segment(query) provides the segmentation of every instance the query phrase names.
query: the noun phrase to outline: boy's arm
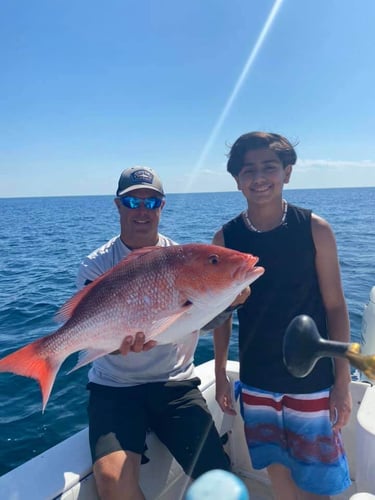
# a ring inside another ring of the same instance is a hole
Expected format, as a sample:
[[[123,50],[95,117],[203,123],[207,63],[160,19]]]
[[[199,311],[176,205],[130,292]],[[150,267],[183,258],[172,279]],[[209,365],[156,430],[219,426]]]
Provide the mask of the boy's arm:
[[[323,219],[313,214],[312,217],[312,232],[316,250],[316,266],[321,293],[327,316],[327,322],[329,337],[331,340],[343,342],[350,342],[350,326],[347,308],[342,287],[335,237],[329,224]],[[334,358],[335,374],[335,381],[331,393],[331,417],[332,421],[336,421],[335,428],[339,429],[345,425],[349,419],[352,406],[349,385],[351,380],[349,363],[346,359]]]
[[[234,404],[232,397],[232,389],[227,377],[226,371],[226,367],[228,356],[229,343],[232,327],[232,319],[230,316],[223,324],[214,329],[213,337],[214,339],[215,365],[216,389],[216,399],[220,407],[224,413],[235,415]]]
[[[214,329],[213,335],[214,341],[215,363],[216,391],[216,399],[223,412],[234,415],[236,414],[232,398],[232,389],[227,377],[226,371],[226,367],[228,356],[229,342],[232,329],[232,316],[230,312],[229,317],[219,326]],[[215,235],[212,242],[213,244],[225,247],[224,237],[222,230],[219,230]]]

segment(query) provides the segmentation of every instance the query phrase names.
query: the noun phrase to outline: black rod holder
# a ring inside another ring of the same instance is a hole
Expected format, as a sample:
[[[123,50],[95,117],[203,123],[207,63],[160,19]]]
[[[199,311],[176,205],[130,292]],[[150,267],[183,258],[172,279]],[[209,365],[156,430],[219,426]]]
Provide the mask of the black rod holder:
[[[299,315],[292,320],[286,330],[283,343],[283,355],[284,363],[290,373],[294,376],[300,378],[307,376],[312,370],[319,359],[323,357],[339,357],[348,359],[351,364],[365,373],[368,378],[375,379],[375,355],[365,356],[360,354],[360,345],[357,343],[347,343],[323,339],[320,335],[316,325],[313,319],[306,315]]]

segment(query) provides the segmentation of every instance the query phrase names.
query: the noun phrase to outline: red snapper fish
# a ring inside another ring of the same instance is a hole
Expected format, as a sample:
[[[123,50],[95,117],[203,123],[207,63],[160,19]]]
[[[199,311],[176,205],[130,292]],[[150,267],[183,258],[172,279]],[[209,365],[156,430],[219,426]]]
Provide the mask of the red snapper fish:
[[[186,335],[201,328],[230,305],[242,290],[263,274],[264,268],[255,265],[259,257],[214,245],[198,244],[187,244],[165,247],[148,247],[134,251],[115,266],[78,292],[64,304],[56,316],[57,321],[66,321],[58,330],[23,347],[0,360],[0,372],[9,372],[36,379],[41,387],[43,412],[48,401],[56,375],[62,363],[70,354],[80,351],[79,359],[73,371],[104,355],[119,349],[126,336],[134,336],[138,332],[144,332],[146,341],[154,339],[159,343],[177,342]]]

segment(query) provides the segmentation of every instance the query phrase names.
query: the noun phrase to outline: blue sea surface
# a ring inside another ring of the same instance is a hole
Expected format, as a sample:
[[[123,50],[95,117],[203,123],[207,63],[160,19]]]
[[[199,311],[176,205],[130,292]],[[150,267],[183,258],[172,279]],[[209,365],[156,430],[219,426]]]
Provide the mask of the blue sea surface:
[[[53,318],[58,309],[75,291],[75,278],[80,261],[89,253],[119,232],[117,211],[112,196],[86,196],[82,197],[57,197],[0,199],[0,357],[56,329]],[[86,390],[87,366],[66,376],[76,359],[74,354],[65,361],[58,375],[45,414],[41,413],[41,396],[37,383],[33,380],[6,373],[0,373],[0,475],[56,444],[87,425],[86,406],[88,394]],[[290,202],[311,209],[329,221],[336,235],[344,289],[349,309],[353,342],[360,339],[362,313],[375,279],[374,253],[375,245],[375,188],[350,188],[342,189],[285,190],[285,198]],[[161,232],[181,243],[195,242],[210,242],[214,233],[225,222],[245,208],[245,202],[240,192],[217,193],[169,194],[162,218]],[[201,337],[195,363],[199,364],[213,357],[212,339],[209,334]],[[237,359],[237,325],[235,321],[230,350],[230,359]]]

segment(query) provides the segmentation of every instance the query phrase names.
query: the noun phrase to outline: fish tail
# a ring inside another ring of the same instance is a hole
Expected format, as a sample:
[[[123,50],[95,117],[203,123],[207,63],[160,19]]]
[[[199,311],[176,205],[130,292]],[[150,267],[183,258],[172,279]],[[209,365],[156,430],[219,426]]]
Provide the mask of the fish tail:
[[[34,378],[39,384],[42,395],[42,410],[43,413],[48,401],[56,375],[61,365],[62,361],[49,355],[43,354],[43,339],[39,339],[23,347],[0,360],[0,372],[8,372],[27,377]]]

